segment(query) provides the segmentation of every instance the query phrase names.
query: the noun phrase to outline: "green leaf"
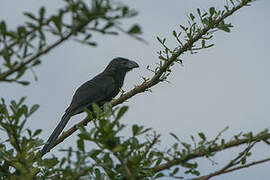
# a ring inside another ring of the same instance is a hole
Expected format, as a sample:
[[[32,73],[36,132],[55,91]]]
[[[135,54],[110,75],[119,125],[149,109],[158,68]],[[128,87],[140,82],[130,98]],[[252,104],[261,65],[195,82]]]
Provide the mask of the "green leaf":
[[[214,7],[210,7],[209,11],[211,16],[213,16],[215,13],[216,12]]]
[[[230,2],[233,4],[231,5],[235,5],[233,0],[230,0]]]
[[[195,19],[195,16],[191,13],[190,12],[190,17],[192,21]]]
[[[182,25],[180,25],[181,29],[184,29],[182,30],[187,31],[188,29],[188,28]]]
[[[91,150],[89,154],[89,156],[93,158],[94,159],[103,151],[99,149],[93,149],[95,150]]]
[[[28,116],[32,115],[40,106],[37,104],[36,104],[32,106],[28,114]]]
[[[198,166],[199,165],[195,162],[196,163],[189,163],[187,162],[183,164],[185,166],[183,167],[190,168],[197,168]]]
[[[19,70],[16,76],[16,79],[18,79],[24,74],[27,69],[25,66]]]
[[[178,174],[179,168],[180,167],[176,167],[170,175],[172,176],[176,174],[177,172]]]
[[[101,117],[100,116],[102,112],[101,108],[95,103],[92,104],[92,105],[94,113],[97,117]]]
[[[84,141],[81,139],[80,139],[77,141],[77,145],[80,150],[84,152],[85,151],[84,146]]]
[[[96,47],[97,45],[97,43],[95,42],[86,42],[84,43],[90,46]]]
[[[22,36],[26,34],[26,28],[23,26],[19,26],[17,29],[19,36]]]
[[[153,129],[151,128],[147,128],[145,129],[138,134],[138,135],[143,134]]]
[[[41,21],[44,17],[44,16],[46,9],[43,7],[42,6],[39,10],[40,19]]]
[[[241,163],[242,165],[246,164],[246,157],[245,157],[241,159]]]
[[[162,44],[162,40],[157,36],[157,40]]]
[[[100,171],[98,168],[95,168],[94,172],[95,170],[95,175],[96,179],[103,179]]]
[[[26,97],[22,97],[17,104],[17,106],[21,106],[24,101],[25,101]]]
[[[222,22],[218,24],[217,28],[226,32],[230,32],[231,31],[230,28],[233,27],[231,24],[225,24],[223,20]]]
[[[36,20],[34,21],[38,21],[38,17],[37,19],[33,14],[26,12],[25,11],[24,15],[31,19]]]
[[[210,24],[208,19],[207,18],[203,18],[202,21],[202,23],[208,26]]]
[[[173,35],[174,37],[178,37],[176,32],[177,31],[173,30]]]
[[[115,120],[117,121],[118,120],[125,114],[128,109],[128,106],[124,106],[119,109],[121,110],[119,110]]]
[[[157,174],[154,179],[160,178],[165,176],[164,175],[164,174],[161,172]]]
[[[42,131],[41,129],[37,129],[34,133],[33,136],[35,136],[39,135]]]
[[[15,81],[18,83],[25,86],[30,84],[30,82],[28,81]]]
[[[198,133],[199,137],[204,141],[206,141],[206,135],[205,137],[204,133],[200,132],[202,133]]]
[[[122,16],[124,16],[128,13],[129,9],[127,6],[124,6],[122,9]]]
[[[83,40],[83,41],[87,41],[88,39],[92,37],[92,34],[87,34]]]
[[[130,34],[141,34],[142,33],[141,29],[139,25],[133,25],[128,31],[127,33]]]
[[[188,152],[190,152],[191,148],[191,145],[184,142],[181,142],[181,144],[185,147]]]
[[[202,47],[203,49],[205,46],[205,40],[203,40],[201,41]]]
[[[199,8],[197,8],[197,12],[200,17],[201,17],[201,13]]]
[[[32,134],[31,130],[27,128],[26,130],[29,136],[32,136]]]
[[[58,31],[60,34],[62,31],[62,16],[60,15],[58,16],[52,16],[51,20],[52,20]]]
[[[209,48],[215,45],[213,44],[211,44],[207,46],[204,48]]]
[[[2,21],[0,25],[1,34],[3,37],[4,39],[6,36],[6,31],[7,33],[6,29],[6,25],[4,21]]]
[[[175,134],[170,132],[169,134],[176,139],[176,140],[180,142],[180,140]]]
[[[104,31],[107,29],[111,28],[114,24],[113,22],[108,22],[103,28]]]
[[[80,128],[81,132],[78,136],[82,139],[85,140],[91,140],[90,134],[88,133],[84,130],[83,131],[83,127]]]
[[[117,146],[112,149],[112,150],[114,153],[117,152],[119,152],[125,149],[125,147],[120,145]]]
[[[135,124],[135,125],[132,126],[132,128],[133,136],[134,136],[138,135],[143,128],[143,126],[139,126]]]
[[[36,66],[42,63],[41,62],[38,58],[37,60],[34,61],[32,65],[32,66]]]
[[[44,159],[41,161],[39,161],[40,164],[48,168],[49,169],[53,168],[53,167],[59,163],[58,158],[56,157],[54,157],[50,159],[46,158],[48,159]]]
[[[104,111],[106,115],[107,117],[108,115],[108,117],[112,115],[113,111],[112,113],[112,105],[109,101],[107,104],[106,102],[103,106]]]
[[[90,121],[91,120],[93,119],[93,111],[92,113],[89,109],[85,108],[84,110],[87,114]]]

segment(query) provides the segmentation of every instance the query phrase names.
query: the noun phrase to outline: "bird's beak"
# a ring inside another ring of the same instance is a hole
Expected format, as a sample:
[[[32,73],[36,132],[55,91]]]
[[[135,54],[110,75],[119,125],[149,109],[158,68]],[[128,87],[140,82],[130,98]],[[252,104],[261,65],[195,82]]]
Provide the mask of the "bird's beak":
[[[128,64],[128,68],[130,69],[137,68],[140,66],[134,61],[131,61],[131,59]]]

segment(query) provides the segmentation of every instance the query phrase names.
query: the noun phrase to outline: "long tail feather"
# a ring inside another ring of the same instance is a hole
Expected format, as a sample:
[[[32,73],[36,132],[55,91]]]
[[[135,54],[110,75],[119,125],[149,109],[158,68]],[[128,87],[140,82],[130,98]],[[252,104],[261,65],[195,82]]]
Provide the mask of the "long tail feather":
[[[70,113],[65,113],[62,117],[60,122],[54,130],[52,134],[50,136],[46,143],[41,151],[41,156],[42,156],[51,150],[55,143],[58,137],[63,130],[67,123],[71,117],[69,114]]]

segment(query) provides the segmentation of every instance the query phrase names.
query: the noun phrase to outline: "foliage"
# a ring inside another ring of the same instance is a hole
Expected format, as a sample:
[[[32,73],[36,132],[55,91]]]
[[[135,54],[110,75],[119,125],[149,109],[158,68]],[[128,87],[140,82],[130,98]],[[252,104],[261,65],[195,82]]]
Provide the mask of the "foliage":
[[[201,175],[198,170],[199,164],[197,161],[190,162],[190,160],[200,157],[209,158],[215,156],[216,152],[243,144],[249,144],[253,142],[257,142],[261,140],[269,144],[266,140],[270,138],[270,133],[266,130],[256,135],[250,133],[236,135],[232,140],[228,141],[221,139],[221,134],[227,129],[225,129],[212,140],[208,139],[203,133],[198,133],[198,137],[191,136],[191,143],[181,141],[175,134],[171,133],[172,137],[175,139],[175,143],[167,151],[161,151],[157,148],[160,142],[160,135],[151,129],[135,124],[131,126],[124,125],[120,120],[127,111],[127,106],[112,109],[110,104],[105,105],[104,111],[94,104],[94,111],[97,118],[92,120],[91,129],[80,126],[80,132],[78,135],[77,148],[70,148],[64,151],[67,155],[61,158],[55,157],[41,159],[38,150],[42,143],[42,139],[37,138],[41,131],[40,129],[33,131],[29,128],[25,128],[25,122],[39,106],[35,105],[28,109],[24,103],[25,97],[18,102],[12,101],[8,108],[3,99],[0,108],[1,115],[0,118],[2,131],[5,132],[8,138],[1,145],[0,159],[1,163],[0,173],[3,178],[12,179],[32,179],[36,178],[45,179],[128,179],[149,179],[167,176],[178,178],[183,178],[177,174],[179,171],[186,174]],[[249,152],[242,155],[240,163],[245,164],[247,158],[252,154]],[[127,127],[131,133],[129,136],[123,137],[120,133]],[[163,170],[176,165],[181,165],[182,169],[177,166],[165,174]],[[96,148],[87,149],[86,146],[90,144],[94,144]],[[88,112],[90,117],[92,112]]]
[[[23,14],[27,17],[25,24],[21,25],[15,30],[9,30],[5,21],[0,22],[0,56],[2,56],[0,74],[0,81],[15,82],[25,85],[29,85],[29,82],[24,80],[20,80],[28,69],[32,69],[41,63],[40,57],[50,51],[63,42],[71,38],[71,37],[77,42],[91,46],[96,46],[98,42],[95,42],[93,37],[94,33],[100,33],[106,35],[118,35],[119,31],[123,32],[135,37],[141,33],[140,27],[136,24],[126,31],[121,28],[120,22],[127,18],[131,18],[137,15],[137,12],[122,4],[114,1],[104,0],[94,0],[89,4],[82,0],[64,0],[64,7],[58,10],[58,14],[50,15],[46,14],[46,8],[41,7],[36,15],[27,11]],[[54,37],[52,42],[49,40],[52,36]]]
[[[262,142],[269,145],[270,134],[267,129],[255,135],[251,132],[247,133],[240,133],[229,140],[225,140],[222,135],[228,128],[223,129],[215,138],[208,138],[202,131],[195,136],[191,136],[190,142],[184,142],[175,133],[170,133],[175,142],[165,150],[160,150],[161,136],[152,129],[137,124],[129,125],[123,124],[121,120],[127,112],[128,106],[114,107],[137,94],[147,91],[158,83],[166,81],[172,71],[171,67],[178,63],[182,64],[181,55],[188,52],[192,54],[208,48],[212,47],[211,40],[216,31],[230,32],[232,24],[224,22],[226,18],[241,8],[250,4],[251,0],[244,0],[238,1],[228,0],[222,11],[210,6],[208,11],[199,9],[194,13],[190,13],[187,26],[179,25],[180,29],[172,32],[178,45],[170,49],[166,44],[166,38],[157,37],[163,48],[158,54],[159,62],[157,67],[147,69],[154,73],[152,78],[143,77],[143,83],[130,91],[123,94],[117,99],[104,105],[102,109],[94,104],[92,112],[86,110],[88,117],[64,133],[58,140],[56,146],[78,129],[77,146],[62,150],[64,155],[60,157],[55,156],[44,158],[40,157],[39,150],[43,144],[43,140],[39,137],[42,129],[35,130],[25,127],[26,120],[38,110],[39,105],[30,106],[25,104],[25,96],[18,101],[11,100],[8,104],[2,97],[0,107],[0,124],[1,130],[4,134],[0,146],[0,179],[76,179],[133,179],[156,179],[164,177],[170,177],[180,179],[191,176],[195,179],[208,179],[212,177],[265,162],[270,160],[266,159],[249,163],[248,159],[251,155],[251,150],[257,143]],[[98,43],[94,41],[94,33],[116,35],[120,32],[129,34],[139,40],[143,40],[137,35],[141,34],[140,26],[136,24],[126,31],[121,28],[120,23],[123,19],[133,17],[137,15],[136,11],[132,10],[126,5],[107,0],[93,0],[91,5],[82,0],[64,0],[65,6],[59,10],[57,14],[48,16],[45,8],[41,7],[37,15],[28,12],[24,14],[28,19],[26,23],[15,30],[8,30],[5,20],[0,23],[0,54],[1,58],[0,82],[14,82],[24,85],[28,85],[29,81],[21,80],[26,71],[33,68],[41,63],[41,57],[67,40],[72,38],[77,42],[95,47]],[[220,152],[241,145],[246,146],[240,153],[221,169],[204,176],[200,176],[198,158],[210,159]],[[124,137],[121,133],[128,128],[129,135]],[[89,122],[91,128],[83,127]]]

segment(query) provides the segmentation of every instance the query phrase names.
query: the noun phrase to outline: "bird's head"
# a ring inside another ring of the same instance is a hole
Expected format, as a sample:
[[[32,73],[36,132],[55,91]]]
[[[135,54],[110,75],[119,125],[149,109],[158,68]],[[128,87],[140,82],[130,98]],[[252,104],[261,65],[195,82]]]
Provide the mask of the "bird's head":
[[[109,71],[113,70],[111,71],[118,71],[127,72],[135,68],[138,68],[139,66],[136,62],[125,58],[119,57],[112,59],[111,61],[107,67],[106,67],[105,71],[109,70]]]

